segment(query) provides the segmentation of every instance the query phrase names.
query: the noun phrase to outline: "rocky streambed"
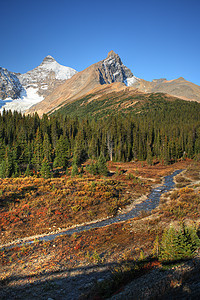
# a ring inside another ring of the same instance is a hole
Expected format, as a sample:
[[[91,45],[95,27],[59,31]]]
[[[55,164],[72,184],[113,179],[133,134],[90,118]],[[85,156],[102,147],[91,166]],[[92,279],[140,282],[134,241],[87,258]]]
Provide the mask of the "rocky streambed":
[[[152,190],[148,197],[145,197],[143,201],[138,201],[138,203],[132,205],[131,209],[123,213],[121,213],[116,216],[101,220],[94,221],[86,224],[77,225],[67,229],[55,233],[45,234],[38,236],[24,238],[5,245],[0,245],[1,248],[11,248],[14,246],[18,246],[26,244],[30,244],[34,242],[34,239],[37,239],[39,241],[50,241],[61,235],[70,235],[74,233],[78,233],[89,230],[95,228],[99,228],[107,226],[113,224],[129,220],[138,216],[142,211],[149,212],[149,213],[159,205],[161,195],[171,190],[175,187],[174,177],[184,170],[176,170],[171,174],[163,178],[163,184],[158,186]]]

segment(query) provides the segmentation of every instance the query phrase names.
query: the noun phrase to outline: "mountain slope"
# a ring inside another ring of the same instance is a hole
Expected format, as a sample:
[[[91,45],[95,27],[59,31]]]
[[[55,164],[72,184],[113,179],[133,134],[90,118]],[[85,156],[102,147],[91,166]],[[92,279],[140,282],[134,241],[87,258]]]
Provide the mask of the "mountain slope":
[[[16,110],[28,113],[32,113],[37,112],[40,116],[44,113],[51,113],[72,102],[88,96],[89,94],[92,95],[92,100],[99,97],[99,93],[106,93],[102,97],[106,98],[108,93],[109,95],[115,91],[116,99],[121,95],[121,89],[126,90],[126,94],[130,93],[130,87],[142,93],[165,93],[174,97],[178,97],[185,100],[200,101],[200,86],[194,84],[181,77],[174,80],[158,79],[151,82],[135,77],[132,73],[122,62],[120,58],[114,51],[109,51],[107,58],[90,66],[84,70],[78,73],[73,69],[61,65],[56,62],[53,57],[47,56],[38,67],[24,74],[18,74],[7,71],[6,69],[0,68],[0,102],[1,110],[6,109]],[[118,85],[113,83],[121,83]],[[120,94],[118,94],[120,88]]]
[[[200,86],[186,80],[182,77],[179,78],[174,80],[159,79],[151,81],[153,82],[146,81],[142,79],[139,79],[131,85],[136,88],[137,88],[141,91],[146,92],[161,92],[169,94],[173,96],[179,97],[179,98],[187,100],[191,100],[200,102]]]
[[[118,97],[117,92],[120,86],[113,83],[120,82],[127,94],[130,93],[130,87],[142,93],[165,93],[174,97],[178,97],[185,100],[192,100],[200,102],[200,86],[194,84],[182,78],[168,81],[165,79],[154,80],[151,82],[135,77],[127,67],[123,65],[119,56],[114,51],[110,51],[106,59],[92,65],[83,71],[76,74],[69,80],[57,88],[42,101],[40,103],[33,106],[28,110],[28,113],[38,112],[39,116],[45,113],[51,113],[63,106],[65,106],[74,101],[77,101],[88,96],[90,94],[89,98],[93,95],[92,97],[100,97],[96,93],[96,89],[105,93],[104,98],[108,97],[107,92],[110,97],[110,87],[114,91],[117,99]],[[113,84],[112,88],[109,86]]]
[[[60,106],[72,101],[86,94],[91,91],[95,88],[102,85],[109,84],[116,82],[120,82],[129,85],[129,84],[137,81],[137,79],[127,67],[123,65],[120,58],[114,51],[110,51],[106,59],[94,64],[82,71],[76,74],[71,78],[57,88],[48,96],[41,102],[34,106],[29,109],[26,113],[31,113],[36,112],[40,115],[51,112],[56,109]]]
[[[9,90],[13,92],[5,93],[2,84],[0,87],[1,92],[0,96],[3,101],[1,101],[2,109],[8,109],[21,111],[23,112],[33,105],[41,101],[48,95],[57,87],[68,79],[72,77],[77,71],[71,68],[63,66],[56,62],[54,58],[48,55],[39,66],[32,70],[24,74],[15,74],[10,72],[9,74],[7,86],[8,88],[10,84]],[[15,87],[17,84],[17,91],[14,93],[16,89]],[[12,78],[16,79],[11,81]]]
[[[61,113],[59,114],[68,115],[72,117],[86,118],[84,117],[98,119],[110,116],[111,115],[116,115],[119,113],[126,114],[132,112],[138,114],[154,109],[159,109],[168,105],[168,103],[177,100],[182,101],[178,98],[164,93],[148,93],[142,92],[132,87],[126,87],[123,83],[115,82],[115,83],[99,86],[98,86],[89,92],[78,98],[74,101],[67,102],[59,107],[52,113],[54,114]]]

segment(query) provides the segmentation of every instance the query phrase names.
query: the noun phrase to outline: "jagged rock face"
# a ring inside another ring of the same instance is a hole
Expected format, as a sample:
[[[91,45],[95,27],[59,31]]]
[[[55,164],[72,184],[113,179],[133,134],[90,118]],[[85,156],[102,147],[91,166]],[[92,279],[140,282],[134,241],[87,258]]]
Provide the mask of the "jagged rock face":
[[[134,78],[134,77],[130,69],[129,69],[124,65],[123,64],[120,58],[114,51],[110,51],[108,54],[107,58],[100,62],[99,73],[99,80],[100,84],[109,84],[115,82],[123,82],[128,85],[127,80],[129,78]]]
[[[7,69],[3,68],[0,67],[0,99],[5,100],[3,99],[10,98],[15,99],[20,97],[21,92],[23,89],[23,88],[17,76],[17,74],[8,71]]]

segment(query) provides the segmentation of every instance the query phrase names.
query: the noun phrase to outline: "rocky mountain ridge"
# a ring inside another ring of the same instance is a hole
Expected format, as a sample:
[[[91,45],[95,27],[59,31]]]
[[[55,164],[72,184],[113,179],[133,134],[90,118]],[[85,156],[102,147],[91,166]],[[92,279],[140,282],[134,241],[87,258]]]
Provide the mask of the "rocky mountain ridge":
[[[111,85],[118,82],[122,85],[120,88],[127,89],[127,93],[131,92],[130,87],[139,92],[146,93],[165,93],[172,96],[178,97],[185,100],[196,101],[200,102],[200,86],[188,81],[181,77],[173,80],[168,80],[164,78],[156,79],[151,82],[138,78],[132,74],[131,70],[123,64],[118,54],[110,50],[106,58],[92,65],[80,72],[68,67],[63,66],[56,62],[54,58],[48,55],[38,67],[24,74],[18,74],[10,72],[6,69],[0,68],[0,103],[2,108],[20,111],[28,113],[32,113],[37,112],[40,116],[44,113],[50,113],[69,103],[77,100],[89,94],[96,93],[96,90],[109,91]],[[113,85],[111,88],[112,91],[118,92],[120,85]],[[104,89],[104,84],[109,87]],[[96,96],[92,97],[95,101]]]
[[[197,85],[184,79],[183,77],[179,77],[178,79],[170,80],[164,79],[166,78],[158,79],[154,79],[152,82],[143,80],[144,79],[139,79],[131,85],[134,87],[144,92],[149,93],[159,92],[166,93],[170,95],[178,97],[184,100],[189,100],[196,101],[200,102],[200,86]]]
[[[71,78],[61,85],[42,101],[39,103],[31,107],[26,113],[32,113],[36,112],[40,115],[51,112],[66,104],[75,100],[87,94],[92,92],[92,90],[102,86],[106,84],[107,85],[118,82],[123,84],[124,86],[129,85],[137,81],[137,78],[132,74],[131,70],[126,67],[122,62],[120,58],[114,51],[109,51],[107,58],[90,66],[84,70],[76,74]]]
[[[39,66],[28,72],[24,74],[18,74],[10,72],[5,69],[0,68],[0,96],[2,109],[7,109],[16,110],[24,112],[30,107],[35,104],[41,101],[53,91],[57,87],[68,79],[72,77],[77,71],[71,68],[60,65],[52,56],[48,55]]]

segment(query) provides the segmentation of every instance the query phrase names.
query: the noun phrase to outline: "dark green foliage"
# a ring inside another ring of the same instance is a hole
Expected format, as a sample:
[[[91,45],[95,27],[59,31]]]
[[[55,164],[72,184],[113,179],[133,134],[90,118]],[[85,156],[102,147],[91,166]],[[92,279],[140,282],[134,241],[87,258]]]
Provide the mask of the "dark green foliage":
[[[92,174],[94,175],[98,175],[98,174],[106,176],[108,175],[108,170],[105,157],[104,156],[102,152],[99,157],[97,162],[96,163],[92,162],[91,164],[87,166],[87,171]]]
[[[0,178],[6,178],[11,176],[13,172],[14,174],[17,168],[17,163],[14,169],[13,159],[12,161],[12,156],[11,152],[10,152],[8,147],[7,146],[5,153],[4,158],[1,163],[0,166]]]
[[[43,141],[43,156],[47,158],[48,161],[52,161],[52,146],[50,142],[49,137],[47,133],[45,133]]]
[[[79,174],[78,169],[78,167],[76,163],[75,162],[72,166],[71,176],[73,176],[71,177],[75,176]]]
[[[106,164],[106,160],[103,154],[101,153],[98,159],[97,164],[97,168],[98,172],[100,175],[104,175],[107,176],[108,174],[108,169]]]
[[[68,163],[69,149],[69,143],[67,138],[62,135],[61,135],[59,139],[56,144],[55,151],[55,157],[53,165],[55,168],[58,167],[62,167],[66,168]]]
[[[148,165],[152,165],[153,163],[153,158],[152,151],[150,146],[148,146],[147,149],[147,163]]]
[[[32,175],[32,173],[30,169],[30,165],[28,163],[26,170],[24,174],[26,175],[24,176],[28,176],[27,177]]]
[[[76,141],[74,149],[73,161],[76,161],[76,163],[79,167],[88,157],[87,152],[87,136],[85,132],[85,130],[81,130],[80,128],[80,133],[79,131],[76,137]]]
[[[89,158],[96,161],[100,156],[101,152],[106,160],[121,161],[146,160],[150,166],[154,159],[164,164],[169,164],[181,158],[192,158],[200,154],[200,103],[179,100],[167,102],[162,94],[153,94],[148,97],[143,105],[133,107],[138,108],[137,113],[132,112],[124,114],[118,114],[114,111],[108,115],[101,119],[79,119],[57,114],[49,117],[45,115],[40,119],[37,114],[30,116],[24,116],[20,113],[4,112],[0,117],[0,166],[2,176],[11,176],[14,174],[24,173],[28,164],[32,164],[34,169],[38,174],[45,156],[56,167],[67,167],[73,155],[73,162],[80,166],[85,160]],[[97,174],[96,166],[91,165],[91,173]],[[96,101],[92,101],[95,106]],[[113,97],[110,102],[114,101]]]
[[[91,164],[86,167],[86,170],[90,173],[94,175],[97,175],[98,173],[98,168],[96,163],[92,162]]]
[[[6,176],[6,164],[4,160],[3,159],[0,165],[0,178],[5,178]]]
[[[32,162],[36,171],[39,171],[41,167],[41,165],[43,158],[43,149],[42,138],[41,133],[39,127],[38,127],[35,138],[33,145],[33,153]]]
[[[194,256],[195,252],[200,246],[200,241],[197,235],[196,230],[196,229],[192,227],[187,227],[183,223],[178,231],[174,227],[170,226],[170,228],[165,230],[164,234],[163,235],[160,247],[160,251],[159,258],[162,261],[167,261],[165,262],[191,258]]]
[[[49,164],[49,163],[46,157],[45,157],[42,162],[42,167],[41,165],[40,173],[41,177],[46,179],[51,177],[51,170]]]

